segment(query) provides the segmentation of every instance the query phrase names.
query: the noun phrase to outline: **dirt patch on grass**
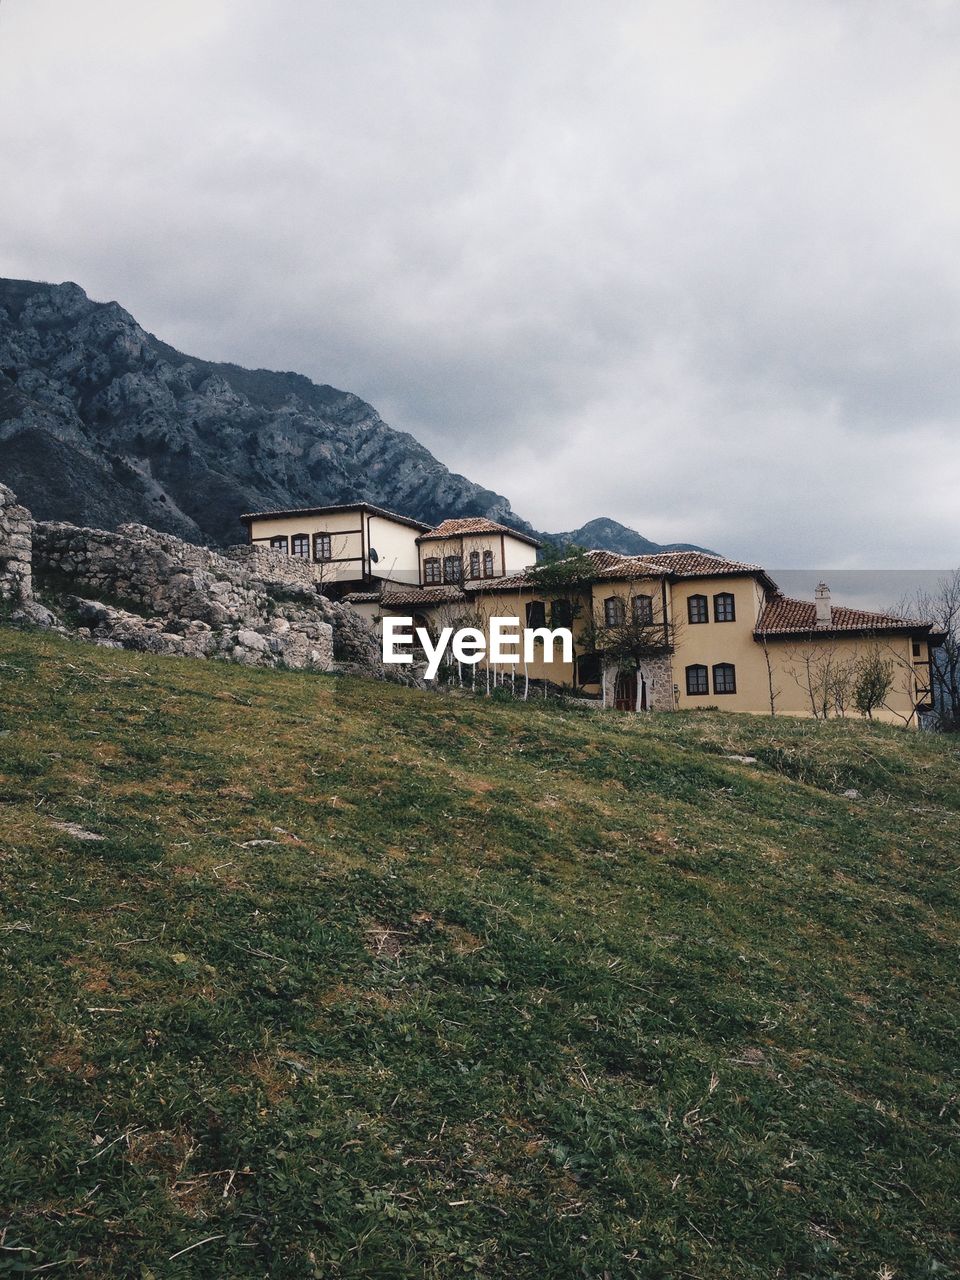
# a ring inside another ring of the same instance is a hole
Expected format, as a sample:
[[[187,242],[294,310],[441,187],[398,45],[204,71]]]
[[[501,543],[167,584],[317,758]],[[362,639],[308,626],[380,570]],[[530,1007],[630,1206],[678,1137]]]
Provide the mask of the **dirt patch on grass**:
[[[388,962],[398,963],[402,952],[402,948],[400,940],[403,935],[402,931],[397,930],[376,922],[372,922],[364,929],[368,948],[376,959]]]
[[[93,1080],[99,1073],[96,1067],[88,1061],[81,1046],[75,1043],[60,1045],[47,1059],[47,1066],[56,1071],[61,1071],[78,1077],[84,1080]]]

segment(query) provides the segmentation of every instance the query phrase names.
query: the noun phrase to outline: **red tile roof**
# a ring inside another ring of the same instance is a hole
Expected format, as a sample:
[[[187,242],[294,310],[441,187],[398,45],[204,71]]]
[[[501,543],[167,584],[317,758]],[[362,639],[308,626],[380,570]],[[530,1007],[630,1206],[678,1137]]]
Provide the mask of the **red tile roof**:
[[[648,557],[625,555],[606,550],[595,549],[583,552],[582,557],[590,564],[591,572],[587,578],[612,578],[661,577],[666,576],[666,571],[660,566],[652,563]],[[527,585],[535,585],[538,566],[533,566],[526,571]],[[563,564],[562,560],[555,563]]]
[[[816,606],[814,602],[775,595],[767,600],[756,627],[755,634],[766,636],[801,634],[829,634],[835,632],[925,632],[930,630],[931,624],[917,619],[908,619],[878,612],[865,611],[839,606],[831,606],[831,621],[829,625],[818,626],[816,620]]]
[[[733,561],[710,553],[693,551],[649,553],[644,558],[662,567],[677,577],[691,577],[720,576],[738,574],[761,574],[765,572],[759,565]]]
[[[665,570],[646,556],[628,556],[614,553],[593,551],[588,554],[595,564],[598,578],[610,579],[652,577],[661,578],[666,576]]]
[[[468,597],[460,587],[453,585],[441,585],[424,587],[401,587],[384,592],[380,598],[384,608],[393,608],[423,605],[435,605],[449,603],[462,603],[467,601]]]
[[[538,547],[542,544],[529,535],[482,517],[449,518],[422,535],[417,541],[457,537],[466,535],[487,533],[508,535]]]

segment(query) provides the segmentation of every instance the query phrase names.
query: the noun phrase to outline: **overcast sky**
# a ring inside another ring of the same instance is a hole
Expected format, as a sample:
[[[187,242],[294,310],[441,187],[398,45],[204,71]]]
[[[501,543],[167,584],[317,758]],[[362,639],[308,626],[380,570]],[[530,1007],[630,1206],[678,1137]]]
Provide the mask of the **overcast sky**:
[[[948,567],[960,562],[960,5],[952,0],[767,0],[565,3],[561,0],[202,0],[3,0],[0,4],[0,274],[80,283],[94,299],[118,299],[147,328],[194,355],[303,372],[367,398],[393,426],[410,431],[454,469],[509,495],[517,511],[542,529],[568,529],[607,514],[660,541],[691,540],[773,566]]]

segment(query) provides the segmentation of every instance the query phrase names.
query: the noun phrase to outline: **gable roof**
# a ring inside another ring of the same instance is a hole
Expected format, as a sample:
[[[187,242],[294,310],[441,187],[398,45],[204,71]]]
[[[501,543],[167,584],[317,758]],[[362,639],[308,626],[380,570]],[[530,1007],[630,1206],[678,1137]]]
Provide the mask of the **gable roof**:
[[[675,578],[739,576],[753,576],[761,580],[770,591],[778,592],[776,585],[761,565],[734,561],[708,552],[688,551],[648,553],[645,559],[663,567]]]
[[[542,546],[540,542],[529,535],[483,517],[448,518],[440,524],[422,534],[418,542],[477,534],[491,533],[513,537],[536,547]]]
[[[898,617],[889,614],[854,609],[843,606],[831,606],[831,620],[829,625],[817,626],[816,606],[813,601],[795,599],[778,594],[767,599],[755,629],[755,635],[766,638],[779,636],[844,633],[888,633],[921,634],[931,639],[932,624],[921,620]]]
[[[427,524],[366,502],[335,504],[321,506],[271,510],[241,514],[240,522],[249,524],[252,520],[285,518],[354,512],[361,512],[382,517],[424,532],[429,528]]]

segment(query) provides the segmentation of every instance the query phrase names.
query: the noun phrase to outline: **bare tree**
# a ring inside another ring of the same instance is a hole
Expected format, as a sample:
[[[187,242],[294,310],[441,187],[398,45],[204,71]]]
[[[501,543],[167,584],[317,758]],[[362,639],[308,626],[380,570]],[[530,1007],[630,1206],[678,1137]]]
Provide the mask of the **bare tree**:
[[[833,645],[808,646],[788,649],[785,654],[786,661],[784,669],[804,692],[808,698],[812,715],[819,720],[828,719],[832,702],[831,687],[836,678],[836,669],[840,660]]]
[[[854,692],[856,676],[856,667],[854,663],[837,661],[832,664],[827,672],[826,689],[829,701],[836,716],[844,718]]]
[[[875,647],[859,659],[856,665],[853,689],[853,703],[860,714],[872,719],[874,711],[883,706],[893,684],[895,664],[891,658],[884,655],[879,648]]]
[[[960,731],[960,569],[941,579],[932,591],[920,591],[909,602],[908,611],[925,620],[933,623],[936,630],[944,635],[943,643],[932,655],[931,671],[933,700],[944,728],[953,731]]]
[[[623,606],[618,616],[607,616],[606,602],[598,603],[581,634],[580,641],[587,651],[602,655],[604,669],[613,669],[615,675],[633,673],[639,670],[644,659],[664,656],[673,652],[677,644],[680,628],[677,623],[651,609],[647,612],[637,608],[635,596],[628,600],[618,596]],[[602,705],[607,706],[607,680],[601,675]]]
[[[765,635],[761,635],[760,642],[765,662],[770,710],[770,716],[776,716],[776,703],[781,691],[774,686],[774,669],[767,640]]]

